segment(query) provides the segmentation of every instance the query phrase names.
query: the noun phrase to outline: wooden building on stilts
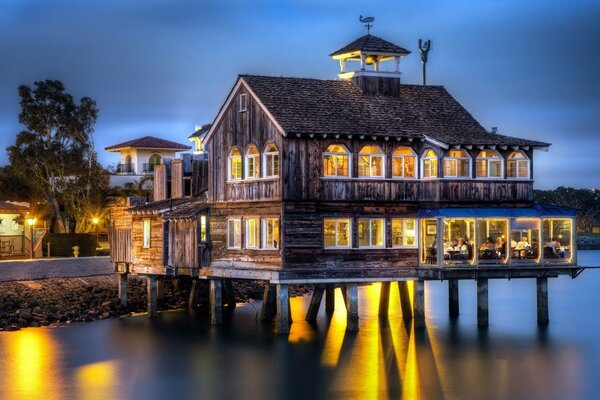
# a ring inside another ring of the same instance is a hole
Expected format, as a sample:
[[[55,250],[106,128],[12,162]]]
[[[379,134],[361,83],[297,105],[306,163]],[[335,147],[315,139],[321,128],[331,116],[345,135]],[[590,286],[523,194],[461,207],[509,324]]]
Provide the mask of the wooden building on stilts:
[[[401,84],[400,61],[411,52],[369,33],[330,55],[342,67],[337,80],[239,75],[204,139],[209,160],[184,162],[178,160],[156,168],[153,202],[114,211],[112,229],[112,259],[119,277],[120,292],[125,302],[127,273],[148,276],[149,315],[156,315],[157,280],[173,277],[210,280],[211,322],[221,322],[222,289],[231,278],[265,281],[262,317],[266,320],[275,319],[276,332],[287,333],[290,325],[288,284],[315,285],[306,319],[315,320],[324,296],[326,309],[332,312],[335,287],[343,290],[349,330],[358,330],[358,283],[381,282],[380,314],[387,315],[391,282],[398,282],[403,315],[413,319],[416,328],[425,324],[425,280],[448,280],[450,314],[458,315],[458,281],[465,279],[477,279],[478,324],[488,324],[488,279],[536,278],[538,323],[548,323],[547,279],[561,275],[577,276],[583,268],[576,266],[575,210],[533,203],[534,150],[547,150],[550,144],[488,132],[443,87]],[[190,181],[189,198],[183,189],[185,178]],[[351,63],[359,65],[355,71],[347,69]]]

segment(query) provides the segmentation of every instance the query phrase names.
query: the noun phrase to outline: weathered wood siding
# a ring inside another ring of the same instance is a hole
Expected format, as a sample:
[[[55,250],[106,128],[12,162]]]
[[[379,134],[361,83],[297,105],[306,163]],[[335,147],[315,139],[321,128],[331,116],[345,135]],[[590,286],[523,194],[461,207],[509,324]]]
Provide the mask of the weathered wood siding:
[[[168,198],[167,181],[167,166],[163,164],[159,165],[155,165],[154,169],[153,186],[153,200],[156,201],[163,200]]]
[[[242,242],[244,248],[245,240],[245,219],[252,218],[280,218],[280,235],[281,233],[281,204],[274,202],[272,203],[220,203],[212,205],[210,211],[209,224],[211,247],[210,253],[211,257],[211,264],[216,264],[221,265],[226,264],[238,267],[281,267],[281,247],[277,250],[247,249],[243,248],[240,250],[227,248],[227,219],[242,219]],[[283,243],[280,238],[279,243]]]
[[[110,261],[113,263],[128,263],[132,261],[132,257],[131,253],[132,247],[132,219],[131,215],[125,212],[129,207],[120,207],[111,207],[110,212],[109,233],[110,255]]]
[[[179,198],[183,197],[183,161],[179,159],[177,160],[171,160],[171,167],[171,198]]]
[[[235,97],[229,108],[225,110],[224,116],[217,127],[208,144],[209,152],[210,173],[209,180],[209,201],[248,201],[281,200],[281,178],[265,180],[260,179],[252,182],[232,183],[227,182],[227,167],[229,151],[236,146],[242,155],[242,161],[249,145],[255,145],[261,154],[260,163],[262,163],[262,153],[268,143],[274,143],[280,151],[280,176],[285,176],[285,170],[281,167],[282,149],[284,143],[282,135],[267,115],[261,108],[242,87]],[[238,98],[241,93],[246,93],[248,102],[247,111],[238,112]],[[262,178],[262,164],[260,168]]]
[[[197,232],[198,226],[196,220],[190,221],[185,221],[170,221],[168,233],[169,265],[179,268],[199,268],[198,251],[198,237]]]
[[[209,168],[208,160],[194,160],[192,163],[192,197],[197,197],[202,193],[208,190]]]
[[[138,265],[159,266],[163,266],[163,251],[164,247],[163,240],[163,223],[161,215],[133,215],[132,228],[132,262]],[[151,222],[150,235],[150,248],[143,248],[143,220],[148,218]]]

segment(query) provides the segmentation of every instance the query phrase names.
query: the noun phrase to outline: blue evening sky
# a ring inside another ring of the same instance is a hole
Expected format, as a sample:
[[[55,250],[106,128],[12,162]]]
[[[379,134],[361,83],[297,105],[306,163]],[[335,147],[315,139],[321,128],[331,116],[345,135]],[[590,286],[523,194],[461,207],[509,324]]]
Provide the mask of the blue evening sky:
[[[184,143],[196,124],[211,122],[239,73],[264,74],[335,79],[339,65],[327,55],[366,32],[358,20],[359,14],[376,16],[372,33],[414,51],[402,63],[403,80],[408,83],[420,83],[420,64],[416,46],[419,37],[433,40],[428,67],[428,83],[444,85],[487,129],[498,125],[500,133],[551,142],[550,152],[535,152],[536,188],[552,188],[559,185],[600,188],[600,2],[584,0],[410,1],[240,1],[161,0],[0,0],[0,149],[12,144],[19,130],[17,86],[45,79],[60,79],[75,97],[89,96],[96,100],[101,111],[95,129],[95,141],[100,160],[105,165],[116,162],[118,156],[104,152],[103,147],[143,135],[155,135]],[[0,165],[8,162],[5,151],[0,153]]]

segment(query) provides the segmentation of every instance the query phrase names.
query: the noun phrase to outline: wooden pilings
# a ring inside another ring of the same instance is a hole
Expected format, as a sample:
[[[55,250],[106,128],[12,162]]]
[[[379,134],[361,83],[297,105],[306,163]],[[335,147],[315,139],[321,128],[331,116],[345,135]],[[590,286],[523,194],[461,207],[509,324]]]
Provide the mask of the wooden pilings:
[[[126,274],[117,274],[118,296],[120,303],[123,307],[127,305],[127,289],[128,275]]]
[[[478,278],[477,281],[477,322],[478,326],[487,326],[489,322],[488,297],[488,279]]]
[[[356,283],[350,283],[345,286],[346,291],[344,291],[347,314],[347,320],[346,331],[358,331],[359,327],[358,304],[358,289]]]
[[[323,296],[326,289],[324,285],[315,285],[307,313],[305,320],[310,321],[316,321],[318,313]]]
[[[189,297],[188,302],[188,308],[192,308],[196,307],[199,301],[200,295],[200,283],[198,279],[193,279]]]
[[[549,323],[548,297],[548,277],[536,277],[537,297],[537,322],[541,325],[545,325]]]
[[[388,317],[389,303],[390,289],[391,283],[389,282],[381,282],[380,290],[379,309],[379,317]]]
[[[425,297],[424,293],[425,289],[425,281],[421,280],[414,281],[413,296],[413,309],[414,327],[420,329],[425,327]]]
[[[146,279],[147,279],[147,309],[148,315],[151,319],[157,317],[158,296],[157,283],[157,277],[153,275],[149,275]]]
[[[325,310],[327,315],[331,315],[334,313],[335,307],[335,286],[331,284],[327,284],[326,286],[325,293]]]
[[[276,319],[276,325],[275,329],[277,334],[288,334],[290,330],[290,312],[289,299],[288,284],[276,284],[276,306],[277,310]]]
[[[210,279],[209,282],[209,297],[210,317],[210,321],[211,325],[218,325],[222,323],[222,279]]]
[[[456,279],[448,279],[449,314],[451,317],[455,317],[459,315],[459,281]]]
[[[264,287],[263,302],[261,309],[261,321],[272,321],[276,314],[276,290],[274,285],[266,283]]]
[[[408,282],[404,281],[399,281],[398,283],[399,295],[402,313],[404,319],[412,319],[413,315],[411,305],[409,292],[408,287]]]

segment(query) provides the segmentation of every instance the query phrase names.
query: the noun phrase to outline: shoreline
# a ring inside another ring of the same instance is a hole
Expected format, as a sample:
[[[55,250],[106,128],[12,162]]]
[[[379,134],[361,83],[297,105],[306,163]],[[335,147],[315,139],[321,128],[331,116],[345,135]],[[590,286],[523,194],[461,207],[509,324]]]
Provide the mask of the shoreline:
[[[135,276],[129,277],[128,288],[127,307],[122,306],[117,296],[117,287],[116,274],[99,276],[68,278],[51,278],[39,280],[0,282],[0,331],[16,331],[26,327],[57,326],[79,322],[90,322],[96,320],[122,317],[146,313],[146,279]],[[172,279],[164,281],[163,296],[158,305],[159,311],[170,311],[187,309],[190,289],[190,285],[183,281]],[[233,281],[235,303],[244,303],[250,300],[262,299],[264,283],[252,281]],[[208,282],[200,287],[199,305],[208,304]],[[308,287],[296,286],[290,290],[290,296],[298,296],[308,292]]]

